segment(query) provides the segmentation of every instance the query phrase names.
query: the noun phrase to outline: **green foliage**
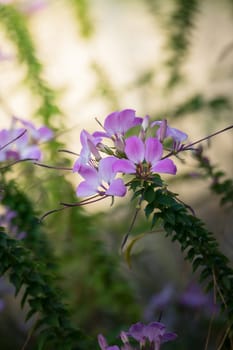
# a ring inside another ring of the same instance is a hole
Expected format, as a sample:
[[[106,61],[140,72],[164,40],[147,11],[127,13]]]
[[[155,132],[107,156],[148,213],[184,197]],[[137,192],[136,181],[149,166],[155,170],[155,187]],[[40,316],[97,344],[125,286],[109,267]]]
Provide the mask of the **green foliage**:
[[[201,111],[206,110],[214,114],[218,115],[221,111],[226,110],[230,110],[232,106],[230,100],[226,96],[220,95],[216,97],[208,99],[205,98],[202,94],[198,93],[193,95],[188,98],[182,103],[179,104],[173,108],[170,112],[166,111],[167,112],[162,114],[165,115],[170,115],[176,117],[183,117],[185,116],[189,113],[196,113]]]
[[[119,103],[117,95],[110,78],[102,66],[96,62],[93,62],[91,66],[92,69],[96,76],[97,80],[96,87],[93,96],[100,96],[104,98],[109,106],[109,108],[113,110],[117,110],[119,107]]]
[[[152,229],[159,220],[163,222],[163,227],[167,235],[171,237],[172,241],[178,241],[184,254],[186,259],[192,264],[193,271],[199,269],[200,275],[200,281],[206,283],[206,290],[213,289],[215,292],[217,300],[222,307],[222,311],[227,314],[230,329],[230,333],[229,337],[232,337],[233,327],[233,304],[232,300],[233,280],[233,270],[228,266],[229,262],[225,255],[220,252],[218,244],[213,235],[205,229],[204,225],[201,220],[189,213],[189,209],[182,203],[178,200],[177,195],[167,190],[166,186],[159,189],[152,184],[144,183],[143,187],[144,193],[150,194],[142,198],[147,202],[144,210],[147,217],[152,217]]]
[[[92,216],[87,215],[83,209],[79,207],[67,210],[62,217],[58,214],[48,217],[50,227],[61,227],[61,232],[65,232],[65,236],[58,236],[57,232],[54,232],[57,238],[57,245],[60,238],[62,245],[59,257],[63,279],[63,286],[69,291],[69,295],[72,307],[78,311],[73,313],[73,318],[84,328],[96,332],[97,328],[105,327],[109,322],[113,322],[119,329],[123,324],[129,324],[132,319],[138,319],[139,315],[139,308],[136,304],[133,290],[129,285],[127,279],[123,277],[120,268],[121,258],[116,252],[117,249],[112,252],[108,250],[106,242],[101,239],[101,216],[92,214]],[[65,185],[67,198],[73,202],[77,201],[73,188],[69,188]],[[82,262],[80,266],[78,262]]]
[[[203,171],[203,177],[211,180],[210,189],[216,194],[220,196],[220,202],[222,205],[227,204],[233,204],[233,183],[232,179],[228,179],[226,178],[226,174],[222,171],[221,171],[215,166],[211,164],[210,160],[206,157],[205,156],[203,151],[200,147],[195,153],[194,151],[194,156],[197,160],[198,161],[199,169]]]
[[[51,127],[53,118],[60,113],[60,110],[56,103],[56,99],[54,91],[49,86],[46,81],[42,78],[43,74],[43,66],[37,57],[36,50],[33,40],[27,26],[26,17],[12,5],[0,5],[0,25],[5,29],[6,33],[16,48],[19,62],[23,64],[26,69],[26,77],[25,82],[28,83],[33,92],[40,100],[39,106],[37,112],[42,118],[45,124]]]
[[[21,304],[22,308],[26,301],[30,304],[30,309],[26,317],[28,321],[33,315],[37,315],[37,320],[34,326],[34,330],[38,330],[40,336],[39,341],[38,349],[49,349],[53,348],[62,349],[76,349],[84,350],[89,347],[95,349],[95,345],[84,335],[82,331],[72,326],[69,320],[69,314],[66,307],[61,302],[62,297],[61,293],[55,286],[54,282],[55,278],[44,263],[40,259],[36,259],[30,251],[24,247],[23,242],[12,239],[1,230],[0,235],[0,256],[1,260],[0,275],[8,273],[10,282],[15,286],[16,294],[24,287]]]
[[[50,268],[55,267],[55,263],[54,258],[51,251],[51,247],[43,229],[43,225],[39,222],[38,217],[38,213],[35,212],[33,202],[28,198],[26,194],[19,189],[19,187],[14,180],[7,182],[2,180],[1,184],[4,189],[1,200],[1,204],[14,211],[18,214],[13,220],[14,225],[17,227],[20,232],[26,232],[26,237],[24,241],[26,246],[31,250],[36,257],[47,263]]]
[[[165,63],[169,71],[169,79],[167,83],[167,87],[170,88],[174,87],[179,81],[183,79],[181,71],[182,65],[187,54],[190,44],[190,40],[191,34],[195,25],[195,17],[199,7],[199,0],[174,0],[174,8],[168,19],[165,23],[165,28],[167,32],[167,41],[166,48],[170,53]]]
[[[92,36],[94,29],[93,24],[90,17],[89,1],[87,0],[70,0],[72,6],[77,19],[78,25],[79,23],[79,28],[81,35],[85,38],[89,38]]]

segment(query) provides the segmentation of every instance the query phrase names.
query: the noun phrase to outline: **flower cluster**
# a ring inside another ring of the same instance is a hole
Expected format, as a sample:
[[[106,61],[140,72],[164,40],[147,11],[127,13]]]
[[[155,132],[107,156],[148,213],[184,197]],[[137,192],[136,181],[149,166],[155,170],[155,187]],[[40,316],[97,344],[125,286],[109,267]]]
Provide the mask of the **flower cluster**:
[[[79,173],[84,179],[77,188],[77,195],[83,197],[95,195],[106,196],[124,196],[127,190],[122,178],[118,177],[118,173],[125,174],[129,174],[141,179],[148,180],[155,173],[176,174],[177,169],[174,163],[168,156],[178,151],[187,137],[182,131],[169,127],[166,120],[151,122],[149,116],[143,118],[135,116],[135,111],[131,109],[126,109],[119,112],[114,112],[107,116],[102,127],[104,131],[97,131],[92,134],[83,129],[80,137],[82,148],[80,154],[73,167],[73,171]],[[172,147],[167,149],[170,153],[165,156],[163,143],[166,138],[171,138],[173,142]]]
[[[12,126],[8,129],[4,129],[0,130],[0,161],[4,161],[11,160],[15,161],[27,159],[40,160],[42,157],[42,153],[39,147],[39,143],[50,140],[53,136],[52,130],[45,126],[38,128],[35,127],[34,124],[21,118],[13,117],[12,120]]]
[[[109,346],[104,336],[100,334],[98,337],[99,347],[100,345],[101,350],[133,350],[142,349],[159,350],[162,343],[174,340],[178,337],[175,333],[167,332],[163,323],[157,322],[153,322],[147,325],[140,322],[137,323],[132,325],[127,332],[122,331],[120,335],[121,341],[123,342],[123,346],[120,347],[116,345]],[[131,338],[135,344],[137,342],[139,346],[131,344]]]

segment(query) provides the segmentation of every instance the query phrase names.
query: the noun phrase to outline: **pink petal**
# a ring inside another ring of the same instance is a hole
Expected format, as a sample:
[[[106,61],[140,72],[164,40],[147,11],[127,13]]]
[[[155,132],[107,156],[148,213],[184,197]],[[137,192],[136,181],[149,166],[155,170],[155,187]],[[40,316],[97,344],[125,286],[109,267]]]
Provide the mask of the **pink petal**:
[[[113,180],[110,185],[108,190],[106,192],[107,195],[118,196],[122,197],[125,196],[127,190],[122,179],[118,178],[118,179]]]
[[[14,121],[18,121],[25,126],[25,128],[33,129],[36,130],[36,129],[33,123],[27,120],[17,117],[14,116],[13,119]]]
[[[161,173],[176,174],[177,169],[175,165],[171,159],[166,159],[158,161],[158,163],[153,166],[152,167],[152,171],[155,172]]]
[[[135,110],[129,109],[125,109],[119,112],[117,111],[107,116],[105,120],[104,127],[107,132],[110,136],[120,133],[123,134],[129,130],[131,128],[142,123],[142,118],[139,118],[135,117]]]
[[[119,125],[118,114],[120,113],[116,111],[107,116],[104,123],[104,127],[108,134],[110,135],[114,135],[118,129]]]
[[[105,338],[102,334],[99,334],[98,337],[98,342],[101,349],[102,350],[106,350],[106,349],[108,346],[108,344]]]
[[[136,164],[141,163],[144,159],[145,149],[144,144],[142,140],[136,136],[132,136],[128,138],[127,138],[125,142],[126,144],[125,148],[125,152],[129,160],[133,161]]]
[[[182,142],[186,140],[188,136],[187,134],[175,128],[168,127],[167,130],[167,135],[165,136],[169,136],[172,137],[175,141],[180,142]]]
[[[97,187],[99,183],[98,178],[98,173],[96,169],[91,167],[91,166],[84,164],[80,164],[79,171],[78,171],[81,176],[90,183],[94,184],[91,186]]]
[[[188,136],[187,134],[175,128],[173,128],[167,125],[166,132],[165,138],[166,137],[170,137],[174,139],[174,140],[178,142],[182,142],[186,140]],[[160,137],[161,131],[161,129],[163,121],[156,121],[152,123],[151,122],[151,127],[155,126],[153,125],[158,125],[160,126],[156,133],[157,137]]]
[[[108,133],[104,132],[99,131],[101,132],[99,132],[97,131],[92,134],[94,136],[92,137],[99,138],[105,137],[109,138],[110,137]]]
[[[29,142],[29,137],[28,132],[26,132],[14,142],[18,148],[23,149],[25,147],[27,147],[27,145]],[[19,129],[9,130],[9,132],[10,138],[13,139],[17,137],[21,134],[22,134],[25,129],[23,128],[17,128]]]
[[[53,136],[54,135],[53,131],[49,128],[45,126],[43,126],[38,129],[38,136],[40,141],[46,141],[50,140]]]
[[[120,111],[118,115],[118,127],[119,132],[123,133],[123,134],[127,131],[134,126],[135,114],[135,110],[130,109],[127,109]]]
[[[163,149],[162,145],[157,138],[153,138],[151,137],[147,139],[145,143],[145,160],[153,165],[153,164],[157,163],[157,161],[161,159],[163,151]]]
[[[24,159],[29,158],[37,160],[40,160],[42,156],[42,154],[38,146],[34,145],[30,146],[28,146],[23,149],[20,153],[20,159]]]
[[[108,183],[110,183],[114,178],[116,173],[117,172],[113,170],[113,166],[116,162],[117,160],[118,159],[112,156],[110,156],[100,160],[99,165],[99,178],[101,182],[102,180]]]
[[[81,158],[78,158],[75,162],[73,166],[73,172],[79,172],[81,165],[85,164],[83,163]]]
[[[91,184],[86,181],[82,181],[77,188],[76,192],[77,196],[82,197],[90,196],[96,194],[98,192],[98,188],[97,188]]]
[[[136,167],[133,162],[130,161],[125,159],[120,159],[116,161],[116,162],[113,166],[113,170],[116,172],[120,172],[128,174],[132,174],[136,172]]]

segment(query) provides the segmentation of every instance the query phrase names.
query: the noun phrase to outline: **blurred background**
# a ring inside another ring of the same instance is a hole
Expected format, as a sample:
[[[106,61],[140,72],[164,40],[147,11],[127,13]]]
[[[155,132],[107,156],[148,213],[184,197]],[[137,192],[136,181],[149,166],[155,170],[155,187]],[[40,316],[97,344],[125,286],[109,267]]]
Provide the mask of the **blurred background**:
[[[233,1],[197,0],[93,0],[38,0],[0,1],[0,114],[1,128],[10,126],[12,115],[31,120],[37,125],[45,124],[55,129],[55,139],[44,146],[44,164],[65,166],[74,164],[75,157],[59,151],[64,148],[78,153],[80,149],[79,133],[83,128],[91,132],[99,129],[95,117],[102,122],[111,111],[129,108],[135,109],[138,116],[150,115],[152,119],[167,118],[170,125],[187,132],[190,143],[232,124],[233,80]],[[113,208],[108,201],[80,209],[73,209],[49,216],[43,223],[43,229],[58,263],[59,277],[58,284],[62,289],[71,310],[74,323],[88,331],[93,336],[101,332],[113,339],[120,330],[139,320],[147,322],[159,319],[180,336],[173,344],[164,345],[164,349],[204,349],[208,333],[209,323],[214,323],[208,349],[216,349],[224,332],[217,306],[213,305],[213,295],[204,295],[188,263],[184,261],[178,245],[172,243],[162,234],[151,234],[136,243],[132,251],[132,269],[128,267],[120,251],[120,245],[134,212],[133,203],[129,205],[129,198],[117,200]],[[224,253],[232,260],[232,208],[227,201],[220,206],[221,197],[213,189],[213,180],[204,169],[198,169],[200,164],[194,156],[186,154],[180,161],[176,160],[179,175],[174,178],[165,177],[170,189],[179,194],[181,199],[193,208],[196,214],[204,220],[208,228],[214,232]],[[19,190],[28,197],[38,216],[58,206],[60,201],[69,202],[77,201],[75,190],[79,180],[77,175],[69,172],[39,168],[29,164],[17,164],[9,177],[17,179]],[[5,350],[21,349],[32,324],[23,322],[24,312],[20,310],[18,299],[13,298],[13,291],[5,278],[0,286],[0,330]],[[228,131],[202,144],[204,153],[214,167],[223,173],[223,179],[232,179],[232,132]],[[142,214],[137,221],[132,235],[150,231],[149,226]],[[23,230],[25,224],[22,220],[23,211],[11,200],[7,205],[18,213],[15,222]],[[27,226],[27,239],[30,243],[30,226]]]

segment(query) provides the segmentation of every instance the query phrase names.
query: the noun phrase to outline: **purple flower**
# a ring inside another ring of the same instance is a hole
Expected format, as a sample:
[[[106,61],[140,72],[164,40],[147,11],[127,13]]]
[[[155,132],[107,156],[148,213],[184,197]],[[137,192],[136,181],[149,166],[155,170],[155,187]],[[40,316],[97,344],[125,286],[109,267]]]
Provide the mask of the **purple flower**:
[[[152,127],[156,125],[159,125],[159,129],[157,130],[156,134],[160,141],[162,141],[167,137],[171,137],[175,142],[179,142],[180,143],[186,140],[188,136],[187,134],[175,128],[168,126],[166,118],[165,120],[152,122],[151,124],[151,128]]]
[[[37,142],[44,142],[50,140],[53,136],[53,131],[49,128],[45,126],[41,126],[41,127],[37,129],[32,122],[28,121],[18,117],[13,117],[13,121],[18,122],[26,128],[32,139],[33,140]]]
[[[124,135],[131,128],[141,124],[143,119],[135,116],[135,111],[131,109],[126,109],[119,112],[119,111],[114,112],[107,116],[105,120],[104,125],[105,132],[97,132],[92,135],[97,136],[106,137],[110,138],[115,136],[117,138]]]
[[[146,139],[145,144],[138,136],[131,136],[125,140],[125,153],[128,159],[121,159],[116,162],[113,169],[117,172],[127,173],[132,174],[136,174],[141,177],[146,177],[154,173],[161,173],[176,174],[176,167],[171,159],[167,159],[161,160],[163,149],[162,145],[157,138],[150,137]]]
[[[101,159],[100,153],[99,152],[96,146],[101,142],[101,138],[99,137],[95,137],[87,132],[86,130],[82,130],[81,134],[80,135],[80,140],[82,145],[82,149],[80,153],[80,156],[75,163],[73,167],[73,171],[75,172],[79,172],[80,166],[83,164],[88,164],[91,159],[91,157],[92,153],[97,161]]]
[[[8,130],[4,129],[0,131],[0,161],[4,161],[12,159],[15,160],[31,159],[40,160],[42,156],[42,153],[38,145],[39,142],[47,141],[52,138],[53,134],[52,130],[51,130],[45,126],[43,126],[37,129],[31,122],[20,119],[22,118],[13,117],[12,122],[12,128]],[[18,123],[25,128],[16,127],[17,122]],[[26,132],[24,132],[26,128]]]
[[[116,345],[112,346],[108,346],[108,344],[105,338],[102,334],[99,334],[98,337],[98,342],[101,349],[102,350],[119,350],[121,349],[117,346]]]
[[[179,299],[179,302],[183,305],[192,309],[201,310],[201,309],[206,312],[211,314],[218,311],[218,307],[219,306],[214,303],[214,297],[209,294],[204,294],[201,288],[198,284],[194,283],[191,283],[181,295]]]
[[[81,197],[90,196],[95,194],[113,196],[118,196],[123,197],[126,193],[126,187],[122,179],[120,178],[115,179],[116,174],[117,172],[113,170],[113,166],[116,161],[116,157],[107,157],[99,161],[98,169],[89,165],[81,164],[79,168],[79,173],[85,180],[78,185],[77,191],[77,195]]]
[[[153,322],[148,325],[144,325],[143,323],[139,322],[132,325],[128,332],[121,332],[120,337],[124,344],[120,349],[117,345],[112,346],[108,346],[108,344],[104,336],[100,334],[98,337],[98,340],[101,350],[131,350],[144,349],[146,345],[149,345],[148,349],[155,350],[159,350],[162,343],[169,341],[175,340],[178,336],[174,333],[166,332],[165,327],[162,323],[158,322]],[[139,344],[139,348],[137,347],[131,346],[128,336],[136,340]]]
[[[155,350],[159,350],[161,344],[168,341],[175,340],[178,336],[174,333],[167,333],[165,327],[166,326],[159,322],[153,322],[147,325],[142,324],[144,323],[138,322],[130,327],[129,331],[128,331],[127,335],[130,336],[140,343],[140,347],[143,347],[148,342],[153,345],[154,345],[153,349]]]

